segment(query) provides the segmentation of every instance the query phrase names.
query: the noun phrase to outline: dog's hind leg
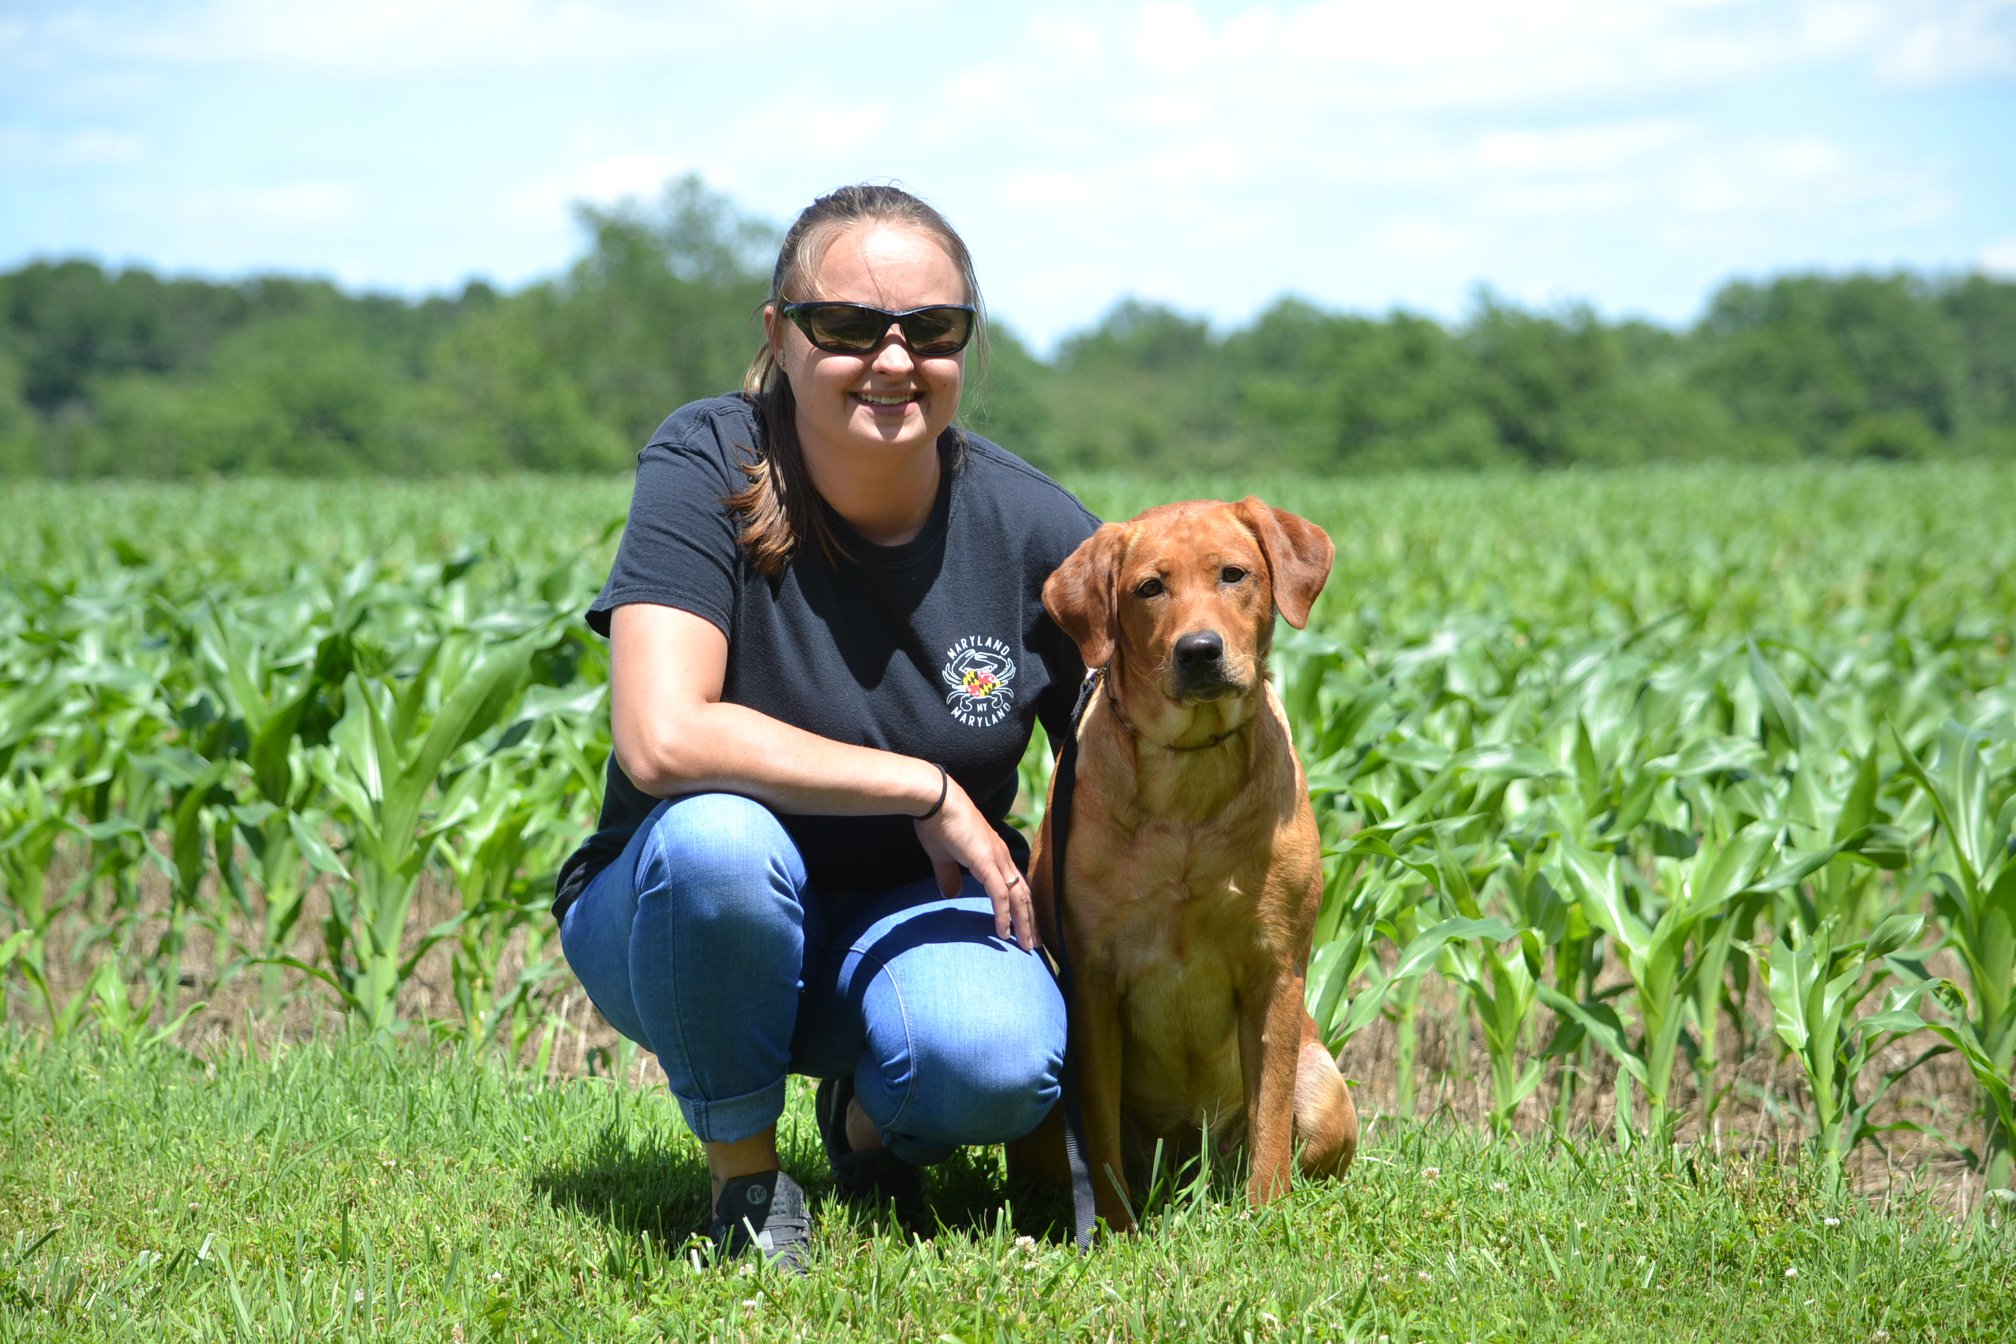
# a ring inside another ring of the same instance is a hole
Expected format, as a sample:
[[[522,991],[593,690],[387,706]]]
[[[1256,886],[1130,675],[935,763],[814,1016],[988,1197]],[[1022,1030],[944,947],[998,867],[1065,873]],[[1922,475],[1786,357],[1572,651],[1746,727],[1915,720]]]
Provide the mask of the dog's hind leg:
[[[1298,1056],[1295,1092],[1295,1130],[1299,1167],[1305,1175],[1332,1177],[1342,1176],[1354,1158],[1359,1136],[1358,1118],[1349,1091],[1336,1063],[1316,1036],[1313,1022],[1308,1022]]]

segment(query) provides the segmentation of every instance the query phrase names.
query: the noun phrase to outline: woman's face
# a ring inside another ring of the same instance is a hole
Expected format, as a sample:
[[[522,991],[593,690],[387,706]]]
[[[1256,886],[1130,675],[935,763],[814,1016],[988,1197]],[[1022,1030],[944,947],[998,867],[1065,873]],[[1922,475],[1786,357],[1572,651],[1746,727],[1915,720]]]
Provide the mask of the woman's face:
[[[879,452],[933,445],[954,417],[962,392],[964,353],[921,358],[911,350],[894,323],[874,351],[859,356],[821,351],[773,307],[765,309],[765,327],[796,400],[798,434],[807,454]],[[809,293],[787,293],[781,297],[794,302],[817,300],[854,302],[893,311],[969,301],[963,279],[953,260],[933,237],[903,225],[869,223],[838,233],[821,258]]]

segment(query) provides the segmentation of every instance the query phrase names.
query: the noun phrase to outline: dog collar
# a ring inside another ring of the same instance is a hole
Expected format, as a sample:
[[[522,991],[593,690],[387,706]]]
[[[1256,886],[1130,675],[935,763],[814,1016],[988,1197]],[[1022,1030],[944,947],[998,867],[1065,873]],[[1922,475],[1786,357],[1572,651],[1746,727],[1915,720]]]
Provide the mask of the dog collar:
[[[1233,738],[1250,725],[1251,719],[1201,743],[1188,745],[1181,745],[1162,743],[1146,738],[1121,712],[1116,698],[1108,694],[1103,697],[1116,722],[1131,736],[1139,741],[1163,750],[1186,753],[1212,749]],[[1102,689],[1106,670],[1102,667],[1088,672],[1087,701],[1092,689]]]

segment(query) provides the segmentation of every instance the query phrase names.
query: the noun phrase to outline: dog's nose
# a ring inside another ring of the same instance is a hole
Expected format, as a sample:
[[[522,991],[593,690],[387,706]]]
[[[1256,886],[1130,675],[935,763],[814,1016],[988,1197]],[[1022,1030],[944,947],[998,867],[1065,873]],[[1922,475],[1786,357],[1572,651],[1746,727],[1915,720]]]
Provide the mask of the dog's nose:
[[[1179,666],[1189,670],[1214,664],[1222,660],[1224,652],[1223,640],[1217,632],[1208,630],[1187,634],[1179,638],[1175,645],[1175,654]]]

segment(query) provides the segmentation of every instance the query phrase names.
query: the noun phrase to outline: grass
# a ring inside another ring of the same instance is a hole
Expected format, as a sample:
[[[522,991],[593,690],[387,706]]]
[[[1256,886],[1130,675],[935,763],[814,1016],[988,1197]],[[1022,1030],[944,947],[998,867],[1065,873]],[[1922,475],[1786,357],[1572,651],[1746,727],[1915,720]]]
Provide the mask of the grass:
[[[819,1200],[818,1251],[805,1279],[709,1264],[690,1234],[704,1219],[705,1170],[668,1097],[604,1076],[553,1082],[422,1044],[362,1045],[326,1040],[200,1058],[179,1048],[120,1050],[81,1035],[66,1043],[0,1028],[0,1340],[337,1338],[341,1339],[1274,1340],[1986,1340],[2016,1338],[2016,1207],[1996,1198],[1956,1219],[1909,1186],[1876,1203],[1826,1194],[1810,1168],[1696,1146],[1663,1156],[1594,1139],[1491,1142],[1466,1125],[1372,1120],[1359,1162],[1343,1183],[1299,1187],[1287,1202],[1256,1213],[1242,1206],[1230,1172],[1154,1195],[1143,1233],[1079,1257],[1051,1225],[1058,1206],[1007,1197],[994,1151],[962,1153],[935,1177],[936,1228],[921,1236],[829,1201],[805,1086],[794,1091],[783,1131],[786,1158]]]

